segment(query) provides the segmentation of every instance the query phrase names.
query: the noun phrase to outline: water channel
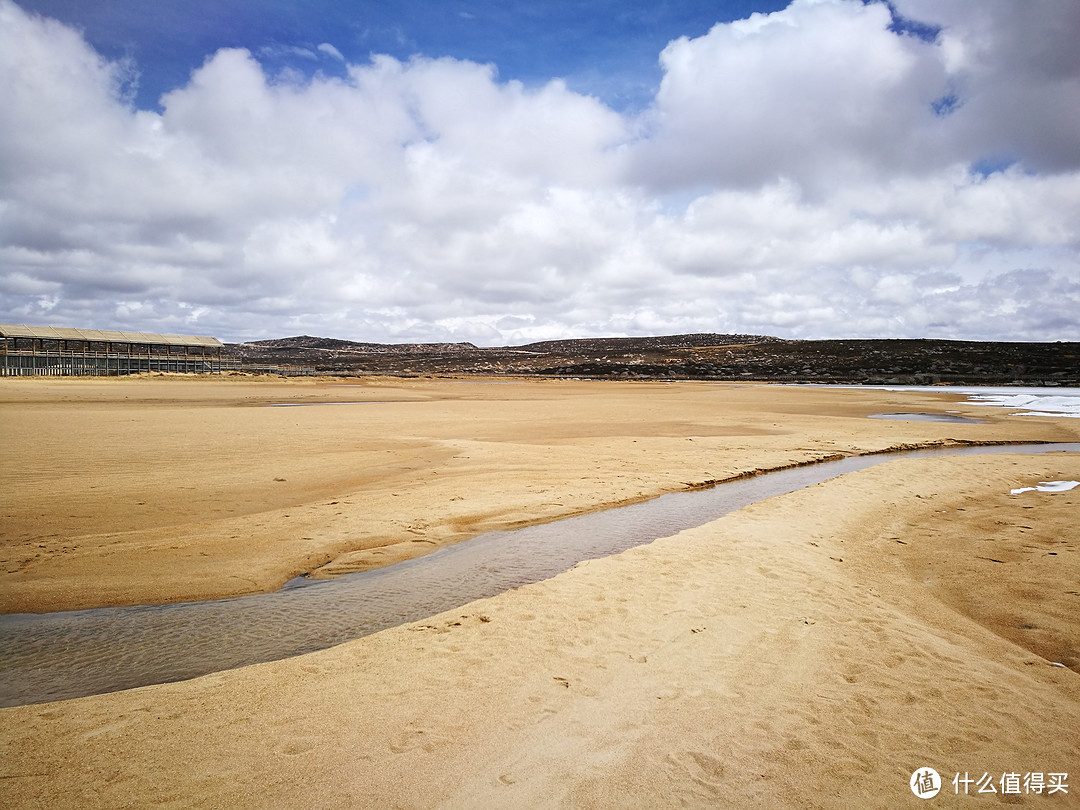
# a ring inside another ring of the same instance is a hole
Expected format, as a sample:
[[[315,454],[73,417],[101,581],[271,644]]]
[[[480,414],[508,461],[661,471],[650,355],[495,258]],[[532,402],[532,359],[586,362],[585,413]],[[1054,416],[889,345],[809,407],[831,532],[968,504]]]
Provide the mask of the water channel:
[[[870,414],[867,418],[903,421],[918,421],[952,423],[973,424],[984,424],[983,420],[952,414],[932,413],[917,413],[901,412],[899,413],[888,413]]]
[[[1080,451],[1080,442],[934,449],[844,458],[732,481],[707,489],[668,494],[648,501],[512,531],[492,532],[403,563],[328,581],[294,580],[277,592],[211,601],[0,616],[0,707],[71,698],[191,678],[208,673],[310,652],[428,616],[529,583],[549,578],[584,560],[604,557],[711,521],[754,502],[891,460],[946,455]]]

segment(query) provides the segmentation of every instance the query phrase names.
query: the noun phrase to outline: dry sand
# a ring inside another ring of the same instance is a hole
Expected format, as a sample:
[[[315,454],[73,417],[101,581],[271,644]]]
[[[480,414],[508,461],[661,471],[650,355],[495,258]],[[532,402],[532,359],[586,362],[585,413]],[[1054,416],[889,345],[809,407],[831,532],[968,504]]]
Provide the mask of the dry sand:
[[[903,445],[952,440],[1063,440],[1077,435],[1071,420],[1007,419],[1005,410],[954,404],[956,396],[768,386],[527,381],[503,384],[421,380],[332,381],[167,377],[163,378],[0,380],[0,494],[0,612],[40,611],[201,599],[276,589],[297,574],[329,575],[396,562],[487,530],[553,519],[756,470]],[[966,425],[864,419],[865,414],[901,410],[942,412],[948,408],[989,420],[990,424]]]
[[[900,460],[760,503],[704,526],[449,613],[307,656],[130,692],[0,711],[0,806],[641,807],[893,807],[922,804],[907,787],[913,769],[928,765],[943,773],[1067,772],[1076,784],[1067,795],[999,797],[1043,807],[1076,806],[1080,790],[1080,687],[1078,491],[1009,496],[1008,489],[1050,479],[1080,479],[1080,459],[1059,455]],[[358,567],[356,548],[448,542],[484,528],[555,517],[751,470],[894,445],[955,440],[1077,440],[1077,420],[1008,418],[1004,411],[958,405],[947,395],[698,384],[529,382],[511,385],[365,381],[365,388],[236,381],[3,381],[4,503],[5,598],[8,610],[175,598],[269,587],[317,564]],[[881,411],[947,409],[991,420],[983,426],[862,419]],[[258,407],[287,397],[299,400],[401,399],[393,404],[283,408]],[[949,783],[935,804],[965,807],[995,798],[954,796]]]

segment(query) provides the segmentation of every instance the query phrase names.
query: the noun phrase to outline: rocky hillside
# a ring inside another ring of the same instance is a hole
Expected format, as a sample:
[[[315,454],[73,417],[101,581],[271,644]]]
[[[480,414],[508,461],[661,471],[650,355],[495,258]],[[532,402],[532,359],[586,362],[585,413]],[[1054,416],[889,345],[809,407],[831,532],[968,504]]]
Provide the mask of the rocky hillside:
[[[292,352],[304,350],[319,351],[331,353],[338,352],[361,354],[416,354],[447,353],[451,354],[475,351],[479,348],[470,343],[398,344],[389,344],[367,343],[303,335],[294,337],[256,341],[232,345],[236,347],[238,352],[253,356],[281,352]]]
[[[582,339],[539,342],[515,347],[479,348],[470,343],[374,344],[305,336],[227,345],[227,354],[249,364],[290,364],[312,366],[321,371],[342,374],[429,375],[433,374],[512,375],[648,379],[672,378],[890,384],[1013,384],[1080,385],[1080,343],[1015,343],[927,340],[849,340],[791,341],[765,336],[707,334],[654,337]]]
[[[666,350],[778,342],[778,338],[766,336],[703,333],[681,335],[644,337],[594,338],[543,341],[516,347],[517,349],[545,353],[588,353],[603,352],[646,353]]]

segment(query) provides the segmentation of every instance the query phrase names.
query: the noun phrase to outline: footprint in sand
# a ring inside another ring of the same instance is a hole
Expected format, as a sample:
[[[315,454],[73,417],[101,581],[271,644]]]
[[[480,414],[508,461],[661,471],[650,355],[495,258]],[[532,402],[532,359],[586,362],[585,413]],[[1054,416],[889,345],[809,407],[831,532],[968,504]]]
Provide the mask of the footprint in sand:
[[[683,751],[669,753],[667,757],[669,771],[675,771],[679,776],[688,775],[693,782],[713,790],[723,788],[724,765],[721,760],[707,753],[696,751]]]
[[[309,753],[315,749],[320,741],[318,737],[293,737],[286,741],[278,743],[273,748],[274,752],[280,755],[292,757]]]
[[[404,753],[421,747],[424,751],[431,751],[441,743],[442,738],[428,729],[410,729],[396,735],[390,742],[388,746],[391,753],[398,754]]]

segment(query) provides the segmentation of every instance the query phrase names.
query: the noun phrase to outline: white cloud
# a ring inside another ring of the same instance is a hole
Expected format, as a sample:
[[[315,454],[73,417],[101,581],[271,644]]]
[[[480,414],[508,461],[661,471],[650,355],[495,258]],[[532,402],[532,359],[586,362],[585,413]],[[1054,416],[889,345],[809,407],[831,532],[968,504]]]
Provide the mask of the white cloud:
[[[889,32],[890,12],[884,4],[795,0],[787,10],[715,27],[703,37],[672,41],[660,56],[665,75],[656,99],[649,137],[641,147],[642,170],[650,183],[708,183],[753,185],[785,178],[822,187],[925,165],[928,147],[934,146],[932,101],[942,94],[946,77],[929,44]]]
[[[844,0],[798,0],[784,11],[713,28],[705,37],[673,41],[660,57],[666,74],[653,108],[635,121],[555,81],[536,89],[499,81],[494,67],[449,59],[380,57],[345,67],[345,77],[269,76],[248,51],[221,49],[162,101],[162,112],[132,110],[123,93],[130,67],[104,61],[72,30],[0,0],[0,280],[0,320],[109,328],[199,330],[232,340],[306,332],[365,340],[469,340],[487,344],[584,335],[716,331],[773,333],[791,337],[912,336],[1080,340],[1080,167],[1070,151],[1080,140],[1073,99],[1078,68],[1068,38],[1056,32],[1070,13],[1045,4],[1028,16],[1006,3],[986,4],[992,13],[953,13],[913,0],[898,4],[904,14],[944,26],[936,43],[892,32],[888,7]],[[983,178],[969,166],[1005,153],[1017,164]],[[958,98],[952,114],[938,115],[932,103],[951,92]],[[1025,57],[1025,44],[1045,34],[1044,49]],[[336,60],[341,54],[325,42],[317,51]],[[1007,121],[1020,109],[1024,125]]]
[[[1053,0],[1032,0],[1020,4],[1009,0],[955,0],[946,4],[924,0],[899,0],[897,4],[904,14],[943,26],[939,50],[952,92],[956,94],[956,111],[949,120],[956,147],[980,158],[1021,160],[1028,168],[1041,171],[1063,171],[1080,169],[1080,48],[1076,47],[1080,31],[1080,4]]]
[[[317,60],[318,58],[316,51],[306,47],[292,45],[272,44],[260,48],[258,52],[261,57],[272,59],[278,59],[299,58],[307,60]]]
[[[344,62],[345,58],[341,52],[332,44],[324,42],[317,46],[318,51],[330,57],[339,61]]]

